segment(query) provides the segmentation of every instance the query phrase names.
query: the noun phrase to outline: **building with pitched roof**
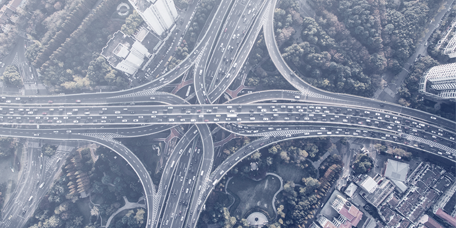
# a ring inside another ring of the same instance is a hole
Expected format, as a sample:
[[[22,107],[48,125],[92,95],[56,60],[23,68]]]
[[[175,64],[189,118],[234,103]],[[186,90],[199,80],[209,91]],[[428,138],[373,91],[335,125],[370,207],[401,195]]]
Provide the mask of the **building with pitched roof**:
[[[407,177],[407,174],[409,170],[409,164],[390,159],[388,159],[385,171],[384,176],[388,177],[389,179],[398,181],[405,182]]]

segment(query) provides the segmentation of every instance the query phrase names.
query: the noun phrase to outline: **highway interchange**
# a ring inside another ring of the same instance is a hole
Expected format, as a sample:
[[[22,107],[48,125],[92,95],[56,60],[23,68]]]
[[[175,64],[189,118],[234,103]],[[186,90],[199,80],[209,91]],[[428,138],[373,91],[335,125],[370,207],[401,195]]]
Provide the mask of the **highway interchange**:
[[[273,25],[273,18],[276,1],[244,0],[234,1],[222,0],[200,41],[189,56],[174,69],[141,86],[117,92],[47,96],[12,97],[6,96],[0,98],[0,135],[4,136],[60,140],[91,141],[108,147],[124,158],[137,174],[144,188],[147,207],[147,227],[195,227],[205,201],[216,184],[228,171],[244,158],[259,149],[274,143],[295,138],[328,137],[355,137],[387,141],[435,154],[456,161],[455,136],[456,123],[452,121],[420,111],[372,99],[343,94],[335,94],[312,87],[297,76],[287,65],[281,56],[275,40]],[[260,29],[263,29],[269,54],[278,70],[298,91],[273,90],[256,92],[238,97],[221,104],[218,100],[242,70]],[[145,167],[133,152],[115,139],[151,135],[171,129],[178,125],[184,125],[188,128],[166,162],[159,185],[155,186]],[[239,135],[260,137],[233,154],[217,167],[213,167],[214,147],[211,131],[214,126]],[[159,90],[177,79],[189,70],[193,70],[195,93],[199,104],[191,104],[179,96]],[[3,218],[3,224],[7,224],[10,218]]]

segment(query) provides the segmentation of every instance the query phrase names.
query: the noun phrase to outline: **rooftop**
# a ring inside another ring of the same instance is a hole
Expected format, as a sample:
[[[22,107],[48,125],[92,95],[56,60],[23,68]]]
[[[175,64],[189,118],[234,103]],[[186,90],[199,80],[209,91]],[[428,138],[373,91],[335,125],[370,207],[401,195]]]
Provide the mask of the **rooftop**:
[[[376,188],[374,192],[371,193],[367,192],[361,192],[361,196],[362,196],[370,203],[375,207],[377,207],[394,191],[395,187],[395,186],[390,180],[386,179],[382,179],[379,183],[378,187]]]
[[[347,196],[351,198],[356,191],[358,187],[357,185],[352,182],[346,189],[344,192]]]
[[[386,168],[384,176],[385,176],[391,179],[391,180],[395,180],[405,182],[406,180],[407,174],[409,170],[409,164],[390,159],[388,159]]]
[[[454,227],[456,227],[456,219],[453,217],[444,212],[440,207],[435,214],[439,217],[446,221]]]
[[[424,225],[428,228],[443,228],[443,226],[441,225],[431,217],[427,215],[423,215],[420,219],[419,223],[423,224]]]
[[[141,12],[143,12],[153,3],[147,0],[129,0],[129,1],[135,8]]]
[[[377,188],[377,182],[371,177],[366,175],[365,179],[360,183],[360,185],[363,189],[369,193],[373,193]]]

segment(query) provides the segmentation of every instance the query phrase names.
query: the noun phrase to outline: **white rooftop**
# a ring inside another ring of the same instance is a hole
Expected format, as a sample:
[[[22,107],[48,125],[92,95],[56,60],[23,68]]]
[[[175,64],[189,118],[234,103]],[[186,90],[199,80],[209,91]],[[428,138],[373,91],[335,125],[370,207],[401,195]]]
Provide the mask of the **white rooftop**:
[[[372,177],[368,176],[367,176],[365,180],[361,183],[361,187],[369,193],[372,193],[377,189],[378,185],[377,183]]]
[[[406,180],[407,174],[409,170],[409,164],[390,159],[388,159],[388,160],[384,176],[385,176],[391,179],[391,180],[395,180],[405,182]]]

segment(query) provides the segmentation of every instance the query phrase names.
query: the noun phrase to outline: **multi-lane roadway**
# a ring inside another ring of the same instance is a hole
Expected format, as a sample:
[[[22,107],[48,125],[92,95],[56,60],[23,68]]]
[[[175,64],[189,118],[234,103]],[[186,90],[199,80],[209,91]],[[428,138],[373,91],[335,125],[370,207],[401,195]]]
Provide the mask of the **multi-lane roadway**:
[[[154,80],[141,86],[121,91],[104,93],[22,97],[18,96],[5,96],[0,98],[0,135],[18,137],[91,141],[107,146],[124,158],[138,175],[144,188],[147,206],[147,227],[195,227],[199,215],[210,192],[218,181],[236,164],[254,151],[273,143],[294,138],[313,137],[358,137],[392,142],[429,152],[452,160],[456,159],[455,143],[456,123],[452,121],[417,110],[375,100],[343,94],[335,94],[312,87],[291,70],[281,56],[275,39],[273,18],[276,1],[246,0],[234,1],[222,0],[216,10],[202,37],[188,57],[172,70],[162,75],[156,75]],[[241,71],[257,36],[262,27],[264,32],[266,45],[273,62],[279,71],[298,91],[275,90],[255,92],[230,100],[224,104],[215,104]],[[155,134],[169,129],[178,125],[189,125],[188,129],[168,158],[159,185],[155,186],[141,161],[127,148],[114,139]],[[209,124],[215,124],[227,131],[240,135],[261,137],[242,148],[217,167],[213,167],[214,147]],[[189,69],[193,69],[194,86],[198,104],[191,104],[180,97],[159,90],[177,79]]]

